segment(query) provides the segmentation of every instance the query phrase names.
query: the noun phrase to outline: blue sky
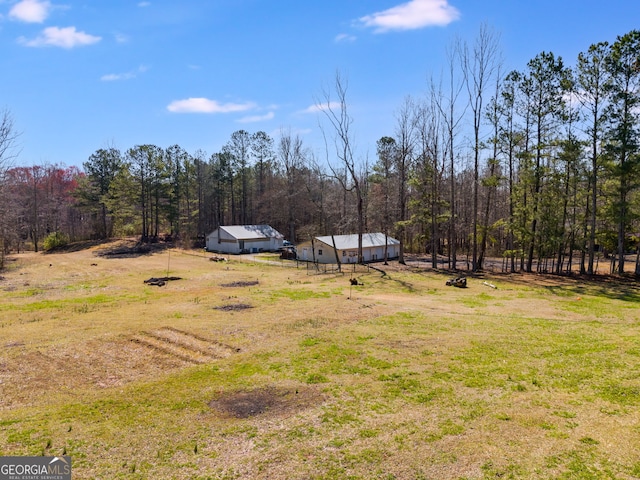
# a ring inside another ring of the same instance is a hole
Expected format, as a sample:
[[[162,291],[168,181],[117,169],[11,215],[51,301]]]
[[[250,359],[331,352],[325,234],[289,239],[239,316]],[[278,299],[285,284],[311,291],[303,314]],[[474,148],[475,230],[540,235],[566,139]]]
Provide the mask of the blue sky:
[[[0,0],[0,109],[8,108],[21,135],[18,165],[50,163],[80,166],[97,149],[112,146],[125,150],[138,144],[153,144],[165,148],[176,143],[192,154],[199,149],[210,155],[219,151],[235,130],[244,129],[251,133],[262,130],[276,139],[282,130],[300,135],[306,145],[322,157],[324,148],[315,105],[333,84],[337,70],[348,82],[347,97],[357,155],[375,157],[375,140],[394,133],[396,113],[407,94],[418,98],[426,92],[428,77],[439,75],[445,64],[445,51],[456,36],[472,43],[483,22],[500,34],[505,70],[524,69],[526,62],[542,51],[552,51],[572,66],[578,53],[598,41],[614,41],[616,37],[640,26],[640,0],[406,0],[107,0]]]

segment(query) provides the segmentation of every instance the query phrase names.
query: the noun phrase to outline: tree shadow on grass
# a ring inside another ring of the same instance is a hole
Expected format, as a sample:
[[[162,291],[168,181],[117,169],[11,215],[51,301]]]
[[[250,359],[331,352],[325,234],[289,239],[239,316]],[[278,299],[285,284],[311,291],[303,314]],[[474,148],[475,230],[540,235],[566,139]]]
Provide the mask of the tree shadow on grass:
[[[113,240],[105,239],[102,240],[89,240],[85,241],[73,242],[67,244],[63,246],[56,247],[52,249],[41,252],[44,254],[58,254],[71,253],[78,252],[90,249],[101,245],[113,243]]]
[[[555,295],[563,296],[578,295],[593,295],[629,302],[640,302],[640,287],[637,281],[627,277],[599,276],[591,277],[575,277],[567,278],[563,284],[555,285],[549,285],[542,287],[546,290]]]
[[[172,242],[163,242],[149,243],[137,241],[124,241],[96,251],[96,256],[107,258],[134,258],[164,251],[164,250],[175,247]]]

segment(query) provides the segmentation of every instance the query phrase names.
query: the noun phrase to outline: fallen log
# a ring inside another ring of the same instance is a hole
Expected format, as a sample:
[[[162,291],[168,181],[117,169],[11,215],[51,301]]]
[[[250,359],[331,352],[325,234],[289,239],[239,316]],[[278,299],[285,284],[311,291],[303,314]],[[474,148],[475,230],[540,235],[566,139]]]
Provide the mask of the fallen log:
[[[447,286],[452,286],[460,288],[466,288],[467,286],[467,281],[466,277],[457,277],[449,280],[446,283]]]
[[[179,280],[182,278],[180,277],[170,276],[172,277],[152,277],[146,280],[144,280],[144,283],[149,285],[156,286],[163,286],[167,283],[165,282]]]

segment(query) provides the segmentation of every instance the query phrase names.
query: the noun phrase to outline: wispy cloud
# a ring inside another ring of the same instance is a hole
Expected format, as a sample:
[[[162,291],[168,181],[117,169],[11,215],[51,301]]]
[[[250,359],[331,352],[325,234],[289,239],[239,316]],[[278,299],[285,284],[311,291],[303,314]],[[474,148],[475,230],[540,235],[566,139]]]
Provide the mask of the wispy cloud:
[[[106,82],[124,80],[135,78],[135,74],[131,72],[127,72],[129,73],[119,74],[108,74],[104,75],[99,79],[102,81],[108,81]]]
[[[118,32],[116,32],[113,34],[116,42],[120,44],[128,43],[130,38],[129,37],[128,35]]]
[[[151,4],[151,2],[147,1],[142,1],[138,3],[139,8],[140,7],[149,7]]]
[[[29,23],[42,23],[48,16],[51,9],[51,5],[49,1],[45,0],[21,0],[13,6],[9,12],[9,17],[12,19]]]
[[[99,42],[101,37],[91,35],[81,31],[77,31],[75,27],[68,27],[64,28],[54,27],[49,27],[44,29],[40,35],[34,39],[31,40],[21,37],[17,40],[25,46],[34,47],[41,47],[52,46],[70,49],[75,47],[89,45]]]
[[[116,81],[127,80],[135,78],[140,74],[146,72],[149,67],[142,65],[135,70],[123,73],[117,74],[108,74],[101,76],[100,80],[109,82],[110,81]]]
[[[303,110],[301,113],[316,113],[324,111],[329,110],[339,109],[341,105],[340,102],[332,101],[333,102],[312,105]]]
[[[373,28],[375,33],[383,33],[395,30],[409,30],[422,28],[432,26],[445,26],[461,17],[459,10],[449,4],[447,0],[411,0],[386,10],[362,17],[358,19],[358,23],[367,27]]]
[[[271,111],[264,115],[260,115],[250,116],[244,117],[238,120],[239,123],[253,123],[270,120],[274,118],[275,117],[275,113]]]
[[[352,42],[356,40],[356,37],[352,35],[344,33],[342,33],[337,35],[334,39],[336,43],[347,42]]]
[[[222,104],[215,100],[212,100],[202,97],[191,98],[173,101],[167,106],[167,110],[174,113],[227,113],[247,111],[255,108],[255,104],[250,102],[242,103],[226,103]]]

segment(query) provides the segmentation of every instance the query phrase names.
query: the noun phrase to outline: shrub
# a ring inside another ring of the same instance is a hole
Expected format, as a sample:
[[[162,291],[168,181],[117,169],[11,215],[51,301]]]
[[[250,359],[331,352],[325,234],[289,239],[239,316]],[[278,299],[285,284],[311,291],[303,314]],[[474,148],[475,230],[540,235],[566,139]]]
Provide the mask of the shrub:
[[[53,232],[47,236],[44,240],[43,245],[44,251],[50,251],[67,245],[68,241],[67,237],[63,234],[59,232]]]

